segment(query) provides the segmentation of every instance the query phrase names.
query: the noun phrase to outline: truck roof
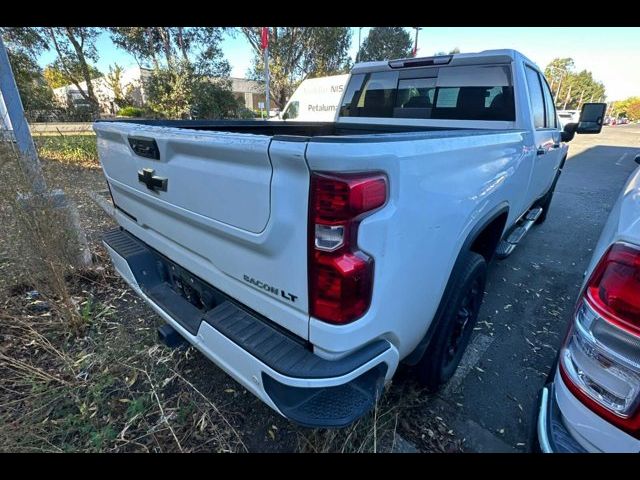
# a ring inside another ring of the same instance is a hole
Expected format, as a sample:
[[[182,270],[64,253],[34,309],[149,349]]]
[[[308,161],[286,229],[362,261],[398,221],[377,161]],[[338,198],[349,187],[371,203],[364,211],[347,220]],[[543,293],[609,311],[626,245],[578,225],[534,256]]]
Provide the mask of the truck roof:
[[[513,49],[497,49],[471,53],[464,53],[424,57],[397,59],[386,61],[363,62],[355,64],[352,70],[352,74],[384,70],[392,70],[395,68],[408,68],[421,66],[438,65],[458,66],[491,63],[510,63],[518,59],[524,60],[535,65],[535,63],[519,52]]]

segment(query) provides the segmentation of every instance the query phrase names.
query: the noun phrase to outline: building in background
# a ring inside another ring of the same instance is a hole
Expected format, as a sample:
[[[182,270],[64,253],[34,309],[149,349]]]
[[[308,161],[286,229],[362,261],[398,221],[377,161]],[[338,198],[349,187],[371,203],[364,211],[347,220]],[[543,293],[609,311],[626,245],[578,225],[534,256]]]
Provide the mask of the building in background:
[[[143,81],[151,75],[152,70],[139,67],[136,66],[123,71],[121,77],[120,85],[123,91],[132,99],[135,106],[143,106],[146,100]],[[102,113],[110,115],[116,115],[118,108],[115,102],[115,95],[105,75],[92,80],[92,85],[96,96],[100,104],[100,109]],[[70,84],[53,90],[55,96],[59,103],[65,106],[71,105],[75,107],[79,107],[88,106],[88,103],[74,84]],[[86,92],[86,82],[82,82],[78,84],[82,90]]]
[[[267,99],[264,91],[264,83],[242,78],[230,77],[231,89],[235,97],[249,110],[258,111]],[[143,107],[146,101],[146,96],[144,84],[146,79],[151,76],[152,70],[135,66],[123,71],[121,78],[121,89],[131,99],[134,106]],[[92,81],[93,88],[100,105],[101,114],[112,115],[117,114],[118,108],[115,102],[115,95],[104,75]],[[71,84],[54,89],[54,95],[61,104],[65,106],[72,105],[76,107],[88,106],[87,102],[75,85]],[[78,85],[86,92],[86,81]]]
[[[243,78],[231,77],[231,89],[235,97],[242,102],[247,109],[255,111],[260,110],[260,104],[264,105],[266,101],[264,82],[260,82]],[[274,104],[271,100],[271,109],[274,109]]]

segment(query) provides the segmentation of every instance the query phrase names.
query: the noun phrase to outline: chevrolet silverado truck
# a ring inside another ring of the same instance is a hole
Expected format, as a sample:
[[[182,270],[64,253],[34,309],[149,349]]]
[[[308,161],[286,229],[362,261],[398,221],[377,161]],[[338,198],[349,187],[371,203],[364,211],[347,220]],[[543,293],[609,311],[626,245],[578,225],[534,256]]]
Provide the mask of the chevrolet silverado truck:
[[[277,412],[299,424],[314,427],[345,427],[371,409],[401,362],[412,366],[421,382],[434,391],[453,375],[471,336],[484,293],[487,266],[494,257],[507,257],[533,225],[544,221],[568,151],[567,142],[577,133],[600,133],[605,104],[586,104],[579,122],[560,129],[551,92],[538,66],[513,49],[476,53],[358,63],[351,72],[334,122],[321,123],[264,121],[99,121],[94,124],[100,159],[110,190],[119,228],[105,234],[104,243],[120,276],[168,323],[159,330],[167,343],[182,337]]]

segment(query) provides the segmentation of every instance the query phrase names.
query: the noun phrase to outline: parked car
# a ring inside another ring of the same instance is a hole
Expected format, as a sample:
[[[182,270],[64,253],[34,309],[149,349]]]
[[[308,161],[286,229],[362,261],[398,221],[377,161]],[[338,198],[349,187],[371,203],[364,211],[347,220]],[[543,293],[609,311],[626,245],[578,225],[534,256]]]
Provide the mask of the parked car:
[[[421,382],[434,391],[453,375],[470,339],[484,293],[487,266],[494,257],[506,258],[534,224],[544,222],[574,133],[600,133],[606,104],[586,104],[581,123],[560,130],[549,88],[538,66],[514,50],[495,51],[362,63],[354,66],[334,122],[161,121],[143,120],[95,122],[99,155],[112,195],[119,228],[105,235],[104,242],[119,275],[168,323],[159,333],[169,345],[182,336],[278,413],[304,426],[344,427],[370,410],[401,361],[414,367]]]
[[[569,123],[578,123],[580,118],[580,110],[559,110],[557,113],[561,128],[562,128]]]
[[[537,427],[540,448],[545,452],[640,452],[640,167],[631,176],[612,210],[598,242],[586,273],[572,321],[550,381],[543,389]],[[635,161],[640,163],[640,155]]]
[[[349,78],[348,74],[307,79],[302,82],[291,97],[278,119],[293,121],[301,121],[330,122],[334,121],[339,103],[346,84]]]

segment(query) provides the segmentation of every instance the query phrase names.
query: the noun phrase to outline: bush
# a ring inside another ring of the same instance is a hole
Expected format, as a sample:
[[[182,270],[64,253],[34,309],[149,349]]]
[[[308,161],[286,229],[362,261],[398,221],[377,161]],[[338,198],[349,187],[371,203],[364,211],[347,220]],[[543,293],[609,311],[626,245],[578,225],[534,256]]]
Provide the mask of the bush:
[[[136,117],[136,118],[144,116],[145,111],[141,108],[132,106],[128,106],[122,108],[118,110],[117,114],[118,116],[129,117]]]
[[[244,119],[249,119],[260,118],[261,116],[261,112],[259,111],[255,111],[247,108],[243,106],[242,106],[238,108],[237,114],[237,118]]]

